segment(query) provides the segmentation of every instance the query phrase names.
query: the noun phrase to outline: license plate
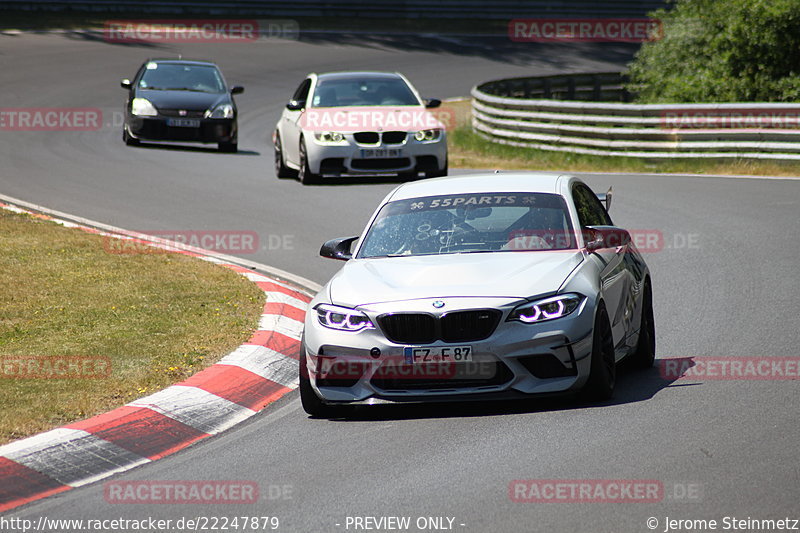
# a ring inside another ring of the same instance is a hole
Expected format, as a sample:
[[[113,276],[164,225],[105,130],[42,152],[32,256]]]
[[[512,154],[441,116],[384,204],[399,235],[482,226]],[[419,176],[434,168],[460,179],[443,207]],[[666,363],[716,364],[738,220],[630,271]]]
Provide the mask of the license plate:
[[[171,127],[181,127],[196,128],[200,126],[200,121],[197,119],[175,118],[167,119],[167,125]]]
[[[360,151],[362,159],[396,158],[402,157],[402,149],[361,149]]]
[[[434,347],[404,347],[404,354],[406,363],[413,364],[440,363],[469,362],[473,361],[472,346],[436,346]]]

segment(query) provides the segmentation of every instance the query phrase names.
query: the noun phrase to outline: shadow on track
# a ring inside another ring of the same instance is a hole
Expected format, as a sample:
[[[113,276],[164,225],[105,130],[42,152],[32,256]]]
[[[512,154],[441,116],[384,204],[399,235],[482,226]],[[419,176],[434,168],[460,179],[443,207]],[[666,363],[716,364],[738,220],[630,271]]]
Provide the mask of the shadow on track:
[[[623,362],[618,366],[617,381],[614,398],[603,402],[593,402],[585,400],[575,394],[563,394],[513,400],[452,402],[448,403],[441,402],[418,404],[385,404],[366,406],[356,406],[344,417],[330,420],[336,422],[356,422],[445,418],[460,418],[522,414],[530,414],[551,411],[560,411],[614,406],[650,400],[661,390],[670,386],[693,386],[694,384],[673,385],[676,379],[665,377],[658,368],[659,361],[657,358],[655,367],[643,370],[632,368],[628,362]],[[694,366],[693,357],[669,359],[687,367]]]
[[[414,35],[349,33],[345,32],[328,33],[308,31],[301,34],[300,41],[312,44],[330,44],[399,50],[406,52],[424,52],[440,54],[444,53],[463,56],[479,57],[516,65],[544,64],[563,69],[576,60],[583,59],[623,64],[631,60],[634,54],[640,47],[638,43],[548,43],[514,42],[506,35],[490,36],[472,36],[423,33]]]
[[[214,153],[226,156],[258,156],[262,154],[257,151],[240,149],[236,152],[225,152],[219,151],[216,147],[206,146],[197,146],[174,144],[161,144],[155,143],[143,142],[138,145],[130,148],[135,149],[158,150],[190,152],[209,153]]]

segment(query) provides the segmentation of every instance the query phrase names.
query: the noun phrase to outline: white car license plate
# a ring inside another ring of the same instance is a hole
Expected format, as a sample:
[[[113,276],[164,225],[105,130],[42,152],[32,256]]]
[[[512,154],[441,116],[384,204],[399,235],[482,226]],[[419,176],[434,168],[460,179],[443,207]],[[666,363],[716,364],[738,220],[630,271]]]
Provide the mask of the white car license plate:
[[[402,157],[402,149],[361,149],[360,151],[362,159],[397,158]]]
[[[473,362],[472,346],[430,346],[428,347],[404,347],[404,354],[406,363],[413,364],[438,363]]]
[[[167,125],[171,127],[183,127],[196,128],[200,126],[200,121],[197,119],[173,118],[168,118],[167,121]]]

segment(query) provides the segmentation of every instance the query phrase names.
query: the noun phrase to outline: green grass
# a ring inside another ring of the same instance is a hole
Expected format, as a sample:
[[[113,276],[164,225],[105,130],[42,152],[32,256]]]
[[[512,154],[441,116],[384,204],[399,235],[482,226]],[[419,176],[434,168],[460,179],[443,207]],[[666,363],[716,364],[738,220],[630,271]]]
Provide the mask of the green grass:
[[[264,295],[255,285],[229,269],[183,255],[168,253],[109,254],[105,238],[32,217],[0,210],[0,364],[21,357],[108,357],[113,371],[108,377],[59,379],[0,377],[0,444],[109,410],[176,382],[213,363],[247,339],[258,324]]]

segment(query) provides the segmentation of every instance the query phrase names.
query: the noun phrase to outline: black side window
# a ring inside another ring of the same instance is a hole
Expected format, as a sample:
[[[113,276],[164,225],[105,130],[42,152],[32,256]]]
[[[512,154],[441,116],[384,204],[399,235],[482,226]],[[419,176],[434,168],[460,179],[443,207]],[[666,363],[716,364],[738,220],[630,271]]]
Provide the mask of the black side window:
[[[305,79],[300,85],[292,97],[292,101],[293,100],[300,102],[307,102],[308,98],[308,95],[311,83],[311,79]]]
[[[581,226],[583,227],[595,225],[613,225],[611,220],[604,207],[597,197],[589,188],[584,185],[577,185],[573,187],[573,197]]]

